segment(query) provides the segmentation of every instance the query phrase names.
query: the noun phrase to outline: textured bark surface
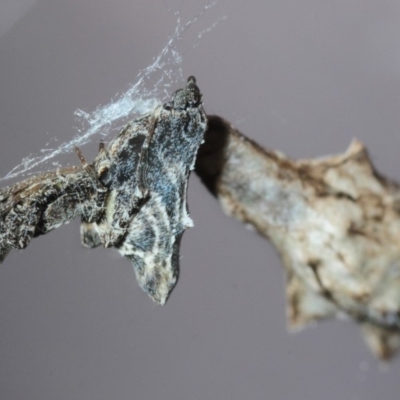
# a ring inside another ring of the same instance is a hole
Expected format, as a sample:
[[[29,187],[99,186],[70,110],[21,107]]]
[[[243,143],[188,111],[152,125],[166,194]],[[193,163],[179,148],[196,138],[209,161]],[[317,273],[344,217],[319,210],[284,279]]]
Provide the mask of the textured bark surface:
[[[287,317],[289,328],[298,329],[313,321],[340,315],[350,317],[361,325],[365,339],[374,353],[382,359],[389,359],[400,347],[400,187],[377,173],[373,166],[366,150],[361,142],[353,141],[345,153],[320,159],[293,161],[280,153],[265,149],[248,139],[220,117],[210,115],[205,144],[200,148],[196,165],[196,172],[211,192],[218,198],[225,213],[253,226],[260,234],[271,240],[280,253],[286,272]]]

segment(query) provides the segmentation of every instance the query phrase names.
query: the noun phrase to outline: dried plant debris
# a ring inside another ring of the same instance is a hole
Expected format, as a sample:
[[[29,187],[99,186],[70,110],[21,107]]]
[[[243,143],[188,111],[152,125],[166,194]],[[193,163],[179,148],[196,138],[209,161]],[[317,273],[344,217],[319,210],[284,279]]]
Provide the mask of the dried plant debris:
[[[294,161],[277,152],[264,149],[241,134],[226,121],[214,116],[209,118],[206,143],[200,150],[196,163],[196,171],[210,191],[217,197],[226,213],[252,226],[262,235],[270,239],[280,253],[286,270],[287,280],[286,292],[288,325],[294,329],[300,328],[312,321],[333,316],[346,315],[360,324],[366,340],[373,352],[382,359],[389,359],[400,347],[400,186],[380,176],[374,168],[364,146],[358,141],[353,141],[345,154],[313,160]]]
[[[3,261],[8,252],[13,249],[22,249],[26,247],[32,238],[46,233],[79,216],[83,217],[89,221],[94,221],[100,218],[103,213],[106,191],[102,188],[97,188],[92,176],[81,167],[67,167],[39,175],[0,190],[0,261]]]
[[[376,173],[364,146],[355,140],[344,154],[313,160],[294,161],[277,152],[264,149],[244,136],[222,118],[204,115],[201,95],[194,78],[190,77],[185,88],[175,92],[171,101],[127,125],[107,147],[101,144],[99,153],[92,164],[87,164],[79,149],[76,150],[83,166],[63,168],[36,176],[0,190],[0,262],[11,249],[24,249],[32,238],[44,234],[77,217],[82,218],[81,231],[82,244],[87,247],[105,246],[115,248],[132,262],[140,286],[157,303],[164,304],[177,281],[179,270],[179,244],[184,230],[193,225],[187,210],[186,200],[188,179],[196,160],[196,171],[206,186],[219,200],[226,213],[252,226],[276,246],[282,258],[287,278],[286,288],[288,325],[293,329],[301,328],[313,321],[344,314],[360,324],[367,343],[379,358],[388,359],[400,349],[400,186]],[[205,132],[206,143],[200,147]]]
[[[102,245],[115,248],[132,262],[139,284],[150,297],[159,304],[164,304],[177,281],[179,270],[179,247],[181,237],[185,229],[193,225],[188,214],[186,200],[189,174],[193,168],[198,148],[202,142],[207,120],[203,109],[202,98],[194,77],[190,77],[185,88],[175,92],[171,101],[159,106],[153,111],[127,125],[107,147],[101,144],[99,153],[92,164],[87,164],[79,150],[77,150],[82,166],[61,169],[33,177],[22,182],[0,190],[0,255],[1,261],[11,249],[24,249],[32,238],[48,232],[78,216],[82,218],[81,233],[82,242],[87,248]]]

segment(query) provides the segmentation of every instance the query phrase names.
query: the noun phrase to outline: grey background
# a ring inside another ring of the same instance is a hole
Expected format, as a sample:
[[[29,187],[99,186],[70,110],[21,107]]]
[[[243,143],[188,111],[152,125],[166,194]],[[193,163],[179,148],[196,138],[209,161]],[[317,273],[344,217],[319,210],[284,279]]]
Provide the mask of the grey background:
[[[89,251],[80,247],[78,220],[32,242],[26,250],[10,254],[0,269],[0,399],[59,400],[203,399],[342,400],[398,400],[400,396],[400,357],[387,368],[374,359],[360,337],[358,328],[349,322],[329,321],[294,335],[286,331],[283,274],[278,257],[269,243],[223,215],[217,203],[205,190],[194,175],[190,181],[189,206],[195,225],[183,238],[180,282],[165,307],[155,306],[137,285],[130,264],[112,250],[97,249]],[[399,179],[400,119],[400,2],[385,0],[250,0],[220,0],[184,37],[183,75],[195,75],[203,93],[207,112],[224,116],[261,144],[279,150],[295,158],[312,157],[343,151],[354,136],[366,143],[380,172]],[[172,12],[179,10],[183,22],[205,7],[203,1],[121,0],[0,0],[0,173],[1,177],[31,152],[37,152],[50,140],[66,141],[76,133],[73,113],[78,107],[90,111],[100,104],[106,104],[116,92],[125,90],[140,70],[150,64],[174,30],[176,18]],[[197,34],[224,15],[228,18],[201,39],[198,46],[191,50]],[[85,148],[85,154],[95,155],[97,139]],[[58,160],[77,163],[76,155],[69,155]]]

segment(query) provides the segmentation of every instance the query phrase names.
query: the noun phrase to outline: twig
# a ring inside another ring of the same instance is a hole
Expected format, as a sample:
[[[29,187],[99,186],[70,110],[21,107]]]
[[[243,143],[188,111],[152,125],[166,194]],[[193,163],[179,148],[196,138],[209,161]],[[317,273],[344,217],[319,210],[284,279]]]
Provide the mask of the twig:
[[[286,286],[288,326],[293,329],[298,329],[315,320],[345,314],[360,324],[367,342],[374,353],[382,359],[389,359],[400,347],[400,186],[376,173],[366,150],[361,142],[353,141],[345,153],[321,159],[294,161],[280,153],[264,149],[240,133],[226,121],[216,116],[209,116],[205,144],[200,149],[196,164],[196,172],[211,192],[218,198],[225,213],[253,226],[260,234],[271,240],[278,250],[286,270],[287,281]]]

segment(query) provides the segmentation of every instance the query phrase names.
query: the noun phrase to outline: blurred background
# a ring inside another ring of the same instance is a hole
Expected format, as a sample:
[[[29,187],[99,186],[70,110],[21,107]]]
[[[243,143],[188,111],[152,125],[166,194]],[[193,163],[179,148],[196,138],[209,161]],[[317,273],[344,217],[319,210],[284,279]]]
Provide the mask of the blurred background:
[[[358,328],[350,322],[328,321],[293,335],[286,330],[284,280],[280,259],[270,244],[237,222],[224,216],[219,206],[193,174],[190,181],[189,206],[195,226],[182,237],[180,281],[165,307],[156,306],[138,286],[130,263],[112,250],[99,249],[85,250],[80,244],[78,220],[32,242],[26,250],[12,252],[0,268],[0,398],[4,400],[25,399],[36,400],[228,399],[317,400],[398,400],[400,391],[400,356],[387,366],[375,360],[363,342]],[[294,158],[316,157],[344,151],[354,136],[367,144],[378,171],[400,181],[400,2],[387,0],[301,0],[220,0],[186,31],[177,48],[184,58],[181,65],[183,76],[195,75],[203,95],[207,113],[222,115],[259,144],[281,151]],[[0,0],[0,176],[4,176],[26,156],[70,139],[77,133],[74,112],[78,107],[90,112],[130,87],[139,71],[151,64],[176,29],[178,15],[183,23],[192,20],[209,3],[185,0]],[[83,148],[89,160],[97,153],[99,137]],[[79,164],[76,155],[69,154],[56,159],[62,164]],[[183,79],[170,92],[184,85]]]

